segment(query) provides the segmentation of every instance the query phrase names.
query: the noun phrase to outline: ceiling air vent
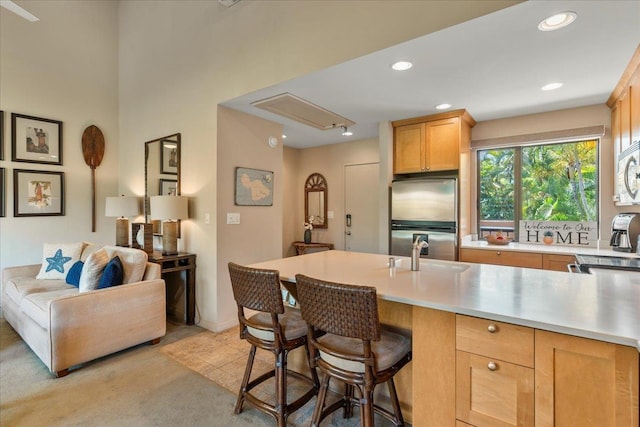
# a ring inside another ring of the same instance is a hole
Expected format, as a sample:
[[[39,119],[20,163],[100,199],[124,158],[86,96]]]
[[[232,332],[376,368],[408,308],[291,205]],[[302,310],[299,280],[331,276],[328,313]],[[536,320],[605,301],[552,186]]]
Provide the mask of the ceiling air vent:
[[[289,93],[284,93],[272,97],[253,102],[251,105],[290,119],[303,124],[322,130],[327,130],[345,126],[353,126],[355,122]]]
[[[226,7],[230,7],[234,5],[240,1],[241,0],[218,0],[219,3]]]

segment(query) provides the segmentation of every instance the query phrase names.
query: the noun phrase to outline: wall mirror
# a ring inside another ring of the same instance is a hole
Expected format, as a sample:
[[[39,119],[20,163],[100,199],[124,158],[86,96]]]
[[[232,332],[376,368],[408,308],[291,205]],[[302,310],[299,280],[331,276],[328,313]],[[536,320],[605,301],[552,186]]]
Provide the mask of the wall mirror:
[[[145,193],[144,204],[145,222],[151,222],[150,213],[150,197],[157,195],[180,195],[180,184],[181,134],[177,133],[150,141],[145,143]],[[163,234],[158,221],[158,227],[154,226],[154,234]],[[180,226],[178,226],[178,237],[180,234]]]
[[[312,173],[307,179],[305,183],[305,222],[311,222],[314,228],[328,228],[327,215],[327,191],[328,193],[327,183],[324,176],[318,173]]]

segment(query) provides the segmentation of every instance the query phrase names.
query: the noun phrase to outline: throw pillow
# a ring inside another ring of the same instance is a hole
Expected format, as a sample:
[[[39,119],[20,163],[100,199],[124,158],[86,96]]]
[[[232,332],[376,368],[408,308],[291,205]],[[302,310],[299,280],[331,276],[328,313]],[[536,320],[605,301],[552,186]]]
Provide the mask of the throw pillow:
[[[107,263],[99,282],[98,289],[108,288],[109,287],[121,285],[123,282],[123,267],[120,259],[117,255]]]
[[[79,284],[84,262],[78,260],[69,270],[66,279],[66,283],[74,286],[79,288]]]
[[[69,270],[80,258],[83,247],[83,242],[75,243],[45,243],[43,246],[43,256],[41,268],[36,277],[38,279],[56,279],[65,280]]]
[[[148,258],[147,253],[142,250],[130,248],[114,246],[104,246],[111,259],[112,257],[119,256],[123,266],[123,284],[133,283],[142,280],[145,271]]]
[[[79,291],[82,292],[98,289],[100,279],[105,268],[109,260],[109,256],[104,248],[103,248],[91,254],[87,259],[82,270],[79,285]]]

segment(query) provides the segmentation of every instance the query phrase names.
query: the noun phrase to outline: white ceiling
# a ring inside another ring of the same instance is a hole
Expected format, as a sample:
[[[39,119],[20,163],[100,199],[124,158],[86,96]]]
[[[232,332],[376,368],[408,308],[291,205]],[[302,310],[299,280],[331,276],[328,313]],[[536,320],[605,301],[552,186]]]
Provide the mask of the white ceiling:
[[[433,106],[445,102],[453,105],[451,109],[467,109],[477,122],[500,118],[605,103],[640,43],[640,0],[608,1],[548,1],[532,0],[500,11],[324,70],[242,96],[222,105],[283,124],[286,146],[300,148],[377,137],[379,122],[439,113]],[[343,137],[340,129],[321,131],[251,106],[251,102],[285,92],[289,92],[354,121],[353,136]],[[542,19],[561,11],[574,11],[579,16],[571,26],[553,32],[541,32],[536,27]],[[391,71],[390,64],[400,58],[413,61],[414,67],[402,73]],[[558,90],[546,92],[539,90],[545,83],[561,81],[565,85]]]

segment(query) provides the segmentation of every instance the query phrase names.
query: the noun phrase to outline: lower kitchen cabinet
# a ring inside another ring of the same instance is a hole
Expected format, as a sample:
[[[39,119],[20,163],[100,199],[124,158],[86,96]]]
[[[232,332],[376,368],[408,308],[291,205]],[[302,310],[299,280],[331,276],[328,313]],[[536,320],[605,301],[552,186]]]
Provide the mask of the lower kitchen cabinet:
[[[551,332],[536,330],[535,337],[536,346],[535,369],[536,392],[535,397],[535,411],[536,427],[570,426],[618,427],[639,425],[638,349]]]
[[[488,264],[501,265],[542,269],[542,253],[497,250],[485,249],[474,249],[464,248],[460,250],[460,261],[465,262],[481,263]]]
[[[576,262],[574,255],[548,254],[543,254],[543,269],[548,270],[561,271],[565,272],[569,272],[568,265]]]
[[[425,308],[413,306],[413,426],[464,427],[524,426],[547,427],[640,427],[639,414],[639,349],[604,342]],[[430,325],[417,329],[415,325]]]

